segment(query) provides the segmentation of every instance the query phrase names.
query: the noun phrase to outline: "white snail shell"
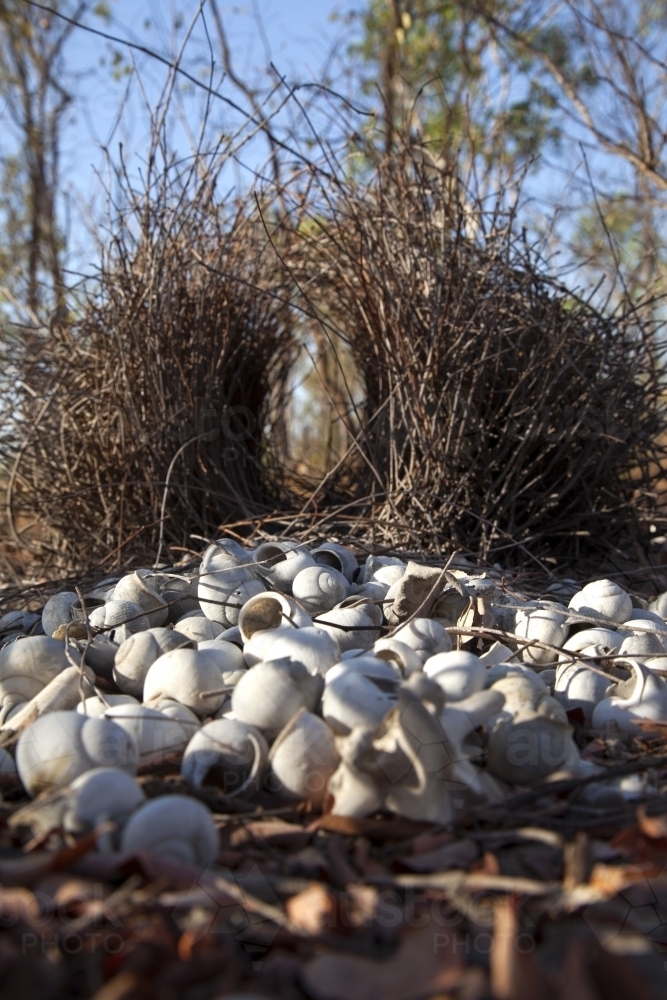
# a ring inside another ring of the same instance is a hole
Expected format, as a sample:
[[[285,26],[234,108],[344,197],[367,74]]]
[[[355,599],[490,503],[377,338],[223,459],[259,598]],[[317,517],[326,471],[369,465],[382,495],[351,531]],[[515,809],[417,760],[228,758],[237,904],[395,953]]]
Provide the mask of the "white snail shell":
[[[352,670],[343,673],[326,686],[322,700],[322,717],[337,735],[347,735],[356,727],[375,729],[380,722],[396,706],[396,697],[390,693],[382,690],[369,678],[357,671]]]
[[[145,803],[145,795],[133,777],[126,771],[113,767],[99,767],[82,774],[71,783],[69,802],[63,821],[64,828],[73,833],[81,833],[94,829],[106,821],[112,821],[122,827],[133,811]]]
[[[613,683],[613,679],[604,677],[580,664],[572,664],[561,664],[558,669],[554,689],[554,696],[567,712],[578,707],[583,711],[586,721],[590,722],[596,705],[605,697]]]
[[[70,665],[63,641],[42,636],[34,636],[21,639],[0,649],[0,721],[6,721],[7,714],[14,707],[29,701],[41,691],[60,673]]]
[[[405,566],[391,565],[379,567],[373,574],[370,582],[377,582],[387,587],[387,590],[400,581],[405,574]]]
[[[511,784],[526,785],[543,780],[552,773],[565,767],[574,767],[578,756],[568,722],[534,713],[525,713],[511,720],[503,721],[488,734],[486,766],[492,775]]]
[[[66,624],[72,621],[72,608],[78,599],[77,593],[63,592],[52,596],[46,603],[42,612],[42,626],[47,637],[51,637],[58,627],[62,624]]]
[[[176,623],[174,630],[192,641],[197,643],[211,640],[216,638],[222,633],[224,626],[202,615],[190,615],[186,618],[182,619]]]
[[[367,583],[360,585],[354,584],[350,585],[350,595],[354,595],[358,598],[365,598],[374,602],[379,602],[384,600],[389,590],[389,587],[375,580],[372,580]]]
[[[665,621],[667,614],[667,592],[663,592],[649,604],[649,610]]]
[[[301,570],[295,577],[292,584],[292,592],[294,599],[300,603],[311,616],[330,610],[342,601],[348,596],[348,583],[345,577],[335,569],[314,565]]]
[[[199,572],[198,596],[202,611],[206,617],[226,627],[236,625],[238,618],[238,607],[242,606],[250,597],[264,590],[264,585],[258,580],[251,553],[246,551],[236,543],[229,540],[223,540],[208,547],[204,554]]]
[[[179,631],[163,628],[150,629],[129,636],[118,648],[114,660],[113,678],[120,690],[141,700],[146,675],[152,663],[165,653],[172,649],[189,646],[193,641]]]
[[[609,580],[603,579],[588,584],[572,597],[569,603],[569,608],[584,616],[596,618],[603,618],[616,623],[621,624],[631,618],[633,610],[631,597],[615,583]]]
[[[529,668],[511,664],[505,664],[489,670],[490,690],[497,691],[503,694],[505,701],[503,708],[503,716],[510,717],[526,712],[535,711],[544,700],[550,697],[548,688],[536,673]]]
[[[362,578],[361,582],[364,584],[369,582],[374,578],[375,574],[381,567],[392,566],[399,567],[404,573],[406,568],[406,563],[397,557],[368,555],[364,565]]]
[[[323,681],[320,676],[309,674],[303,664],[284,659],[277,661],[259,663],[244,673],[233,689],[231,702],[232,710],[236,719],[256,727],[270,737],[277,734],[300,708],[315,709],[322,691]]]
[[[208,723],[192,737],[185,751],[181,767],[181,772],[186,781],[195,787],[213,783],[229,796],[257,790],[268,767],[268,745],[264,736],[258,729],[243,722],[221,718]]]
[[[239,615],[238,624],[244,643],[247,643],[256,632],[266,630],[274,630],[280,628],[301,628],[313,626],[311,618],[293,601],[281,593],[271,592],[265,592],[251,598],[243,607]]]
[[[218,638],[212,640],[208,640],[198,643],[197,650],[211,659],[223,674],[247,669],[242,651],[237,645]]]
[[[430,657],[438,653],[445,653],[451,651],[452,643],[449,635],[441,624],[429,618],[416,618],[394,632],[392,638],[411,647],[419,656],[423,663]]]
[[[159,761],[172,760],[182,752],[199,727],[198,720],[194,725],[180,720],[146,705],[135,705],[121,704],[113,706],[107,710],[105,717],[112,720],[129,734],[137,745],[139,757],[139,766]]]
[[[568,637],[569,631],[565,609],[558,605],[534,601],[529,601],[516,614],[515,633],[522,638],[533,639],[555,647],[562,647]],[[558,654],[555,650],[545,649],[535,646],[528,646],[521,649],[521,657],[525,662],[543,665],[558,661]]]
[[[151,800],[134,812],[124,828],[121,840],[121,849],[125,854],[143,851],[156,854],[177,862],[203,868],[214,862],[219,846],[219,838],[213,819],[208,809],[196,799],[180,795],[167,795]]]
[[[160,596],[167,606],[167,623],[174,623],[186,613],[196,610],[200,610],[200,603],[197,595],[198,587],[198,580],[196,576],[193,580],[173,574],[161,574],[155,574],[155,581]]]
[[[139,605],[131,601],[114,599],[108,602],[101,607],[95,608],[89,615],[89,622],[91,626],[101,629],[125,626],[131,634],[148,629],[150,625],[149,620]],[[110,638],[114,638],[114,631],[109,631]]]
[[[383,621],[383,613],[381,608],[367,600],[353,596],[346,599],[333,609],[317,617],[316,624],[337,639],[342,652],[355,648],[370,649],[380,636],[380,627]]]
[[[257,565],[257,572],[275,587],[286,593],[291,593],[294,579],[302,570],[316,565],[313,557],[305,546],[294,542],[269,542],[261,545],[254,551],[253,558]]]
[[[131,601],[138,605],[146,614],[149,620],[150,627],[156,627],[164,625],[168,619],[169,610],[157,590],[155,576],[151,570],[145,569],[140,569],[121,578],[114,589],[113,601]]]
[[[617,653],[624,637],[617,632],[604,628],[590,628],[576,633],[569,638],[562,647],[564,652],[576,653],[582,651],[591,646],[602,646],[608,648],[612,654]],[[559,658],[562,662],[571,662],[570,658],[561,654]]]
[[[412,647],[396,638],[381,638],[374,643],[373,650],[374,655],[380,658],[398,663],[404,677],[408,677],[415,673],[420,672],[423,668],[423,662],[420,656]]]
[[[619,650],[619,655],[636,658],[643,658],[659,656],[665,653],[665,645],[655,630],[651,631],[648,629],[640,631],[625,636]],[[646,627],[655,623],[647,622],[643,622]]]
[[[426,660],[424,664],[424,671],[427,676],[437,681],[444,691],[447,702],[454,701],[460,701],[469,697],[474,693],[483,689],[487,679],[487,669],[477,656],[471,653],[463,651],[451,651],[446,653],[438,653]]]
[[[277,737],[269,754],[273,775],[277,779],[279,792],[286,798],[308,800],[317,805],[321,804],[326,795],[328,782],[338,766],[340,758],[336,748],[334,736],[328,725],[315,715],[302,708],[288,723]]]
[[[381,690],[394,693],[403,676],[400,668],[395,660],[382,659],[371,653],[362,652],[353,657],[349,657],[335,665],[328,671],[325,677],[325,686],[331,684],[340,676],[350,673],[357,673],[372,680]]]
[[[137,766],[138,753],[135,743],[122,728],[107,718],[90,718],[73,711],[56,711],[42,716],[20,734],[16,752],[16,764],[22,783],[32,797],[42,790],[66,786],[78,776],[94,768],[102,766],[115,766],[134,774]]]
[[[629,680],[615,685],[608,696],[598,703],[593,713],[592,720],[594,728],[603,728],[607,722],[615,722],[623,732],[634,733],[638,730],[633,721],[639,719],[667,722],[667,685],[661,677],[653,673],[650,668],[635,659],[628,659],[623,663],[631,668],[632,675]]]
[[[214,662],[203,653],[190,649],[175,649],[164,654],[151,665],[145,679],[143,696],[145,702],[153,702],[166,697],[176,700],[202,718],[215,712],[223,701],[224,693],[219,690],[222,686],[220,670]]]
[[[316,625],[304,628],[280,630],[280,635],[276,634],[272,643],[268,644],[262,659],[266,662],[287,657],[304,665],[310,673],[326,674],[330,667],[339,662],[341,654],[338,640]],[[249,641],[252,646],[254,637]]]
[[[86,698],[83,703],[80,700],[75,710],[80,714],[90,717],[100,718],[104,716],[107,709],[118,705],[127,704],[137,706],[141,705],[137,698],[126,694],[105,694],[106,703],[97,695]]]
[[[353,582],[358,566],[357,559],[349,548],[334,542],[327,542],[312,551],[312,556],[317,564],[335,569],[343,575],[349,583]]]

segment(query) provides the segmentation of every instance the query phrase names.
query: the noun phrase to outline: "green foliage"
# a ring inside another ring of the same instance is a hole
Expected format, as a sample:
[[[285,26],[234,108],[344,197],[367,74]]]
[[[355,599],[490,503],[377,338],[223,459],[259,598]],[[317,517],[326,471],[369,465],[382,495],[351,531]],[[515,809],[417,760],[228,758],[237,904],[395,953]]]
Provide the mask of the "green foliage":
[[[394,102],[395,125],[405,133],[415,132],[427,140],[436,155],[450,157],[454,152],[463,151],[471,164],[478,158],[489,169],[503,162],[505,169],[512,170],[560,138],[560,122],[556,114],[553,94],[529,80],[530,59],[521,48],[500,48],[489,23],[475,14],[467,4],[453,0],[409,0],[399,6],[400,25],[394,29],[397,8],[386,0],[371,0],[358,16],[358,39],[350,46],[349,53],[358,66],[362,90],[369,95],[377,92],[386,69],[390,46],[394,47],[395,76],[393,85],[398,100]],[[563,31],[552,26],[541,41],[559,62],[568,62],[569,42]],[[488,6],[494,18],[507,19],[522,5],[516,0],[497,0]],[[379,95],[387,107],[387,93]]]

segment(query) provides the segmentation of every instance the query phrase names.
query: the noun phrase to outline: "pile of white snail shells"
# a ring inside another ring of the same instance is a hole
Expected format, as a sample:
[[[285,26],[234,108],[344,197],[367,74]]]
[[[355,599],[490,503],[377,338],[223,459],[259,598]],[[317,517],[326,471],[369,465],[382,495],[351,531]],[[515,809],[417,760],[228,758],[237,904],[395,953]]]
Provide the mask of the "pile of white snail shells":
[[[667,593],[647,606],[611,580],[597,580],[580,588],[568,581],[537,599],[512,590],[495,570],[483,571],[461,559],[443,576],[430,602],[431,618],[418,614],[421,598],[397,626],[391,609],[395,596],[406,602],[433,570],[395,557],[369,556],[361,565],[351,550],[333,541],[313,548],[290,540],[264,543],[252,550],[226,538],[209,545],[193,575],[143,569],[103,583],[81,599],[73,592],[58,593],[47,602],[41,616],[16,610],[0,618],[0,738],[10,750],[0,749],[0,776],[17,775],[28,795],[62,795],[64,829],[76,834],[99,829],[98,850],[151,851],[200,868],[216,859],[218,838],[212,814],[196,795],[206,785],[247,801],[264,792],[357,818],[385,810],[413,819],[448,824],[473,804],[502,800],[516,786],[528,786],[558,772],[577,775],[591,772],[574,738],[573,719],[603,733],[634,734],[639,719],[667,722]],[[191,795],[167,794],[148,801],[135,777],[143,769],[166,764],[179,768]],[[474,608],[487,628],[504,630],[503,643],[456,627],[461,613]]]

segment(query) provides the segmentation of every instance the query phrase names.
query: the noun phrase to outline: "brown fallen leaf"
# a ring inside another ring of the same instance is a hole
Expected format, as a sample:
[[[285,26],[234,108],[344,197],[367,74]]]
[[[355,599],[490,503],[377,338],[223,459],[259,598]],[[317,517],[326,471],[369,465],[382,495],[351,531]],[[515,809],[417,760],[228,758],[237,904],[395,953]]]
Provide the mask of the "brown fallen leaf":
[[[612,865],[599,863],[594,865],[589,880],[589,885],[603,893],[610,898],[628,886],[638,882],[644,882],[646,878],[654,874],[641,865]]]
[[[468,870],[472,864],[480,855],[479,845],[471,839],[464,839],[454,843],[446,844],[434,851],[407,857],[403,856],[398,859],[409,870],[417,872],[429,872],[444,871],[452,869]]]
[[[454,936],[441,927],[429,924],[424,927],[405,934],[396,953],[387,960],[379,960],[352,954],[330,952],[318,955],[305,964],[300,977],[304,991],[315,1000],[406,1000],[418,1000],[447,992],[459,983],[464,972],[462,958],[455,953]]]
[[[336,923],[337,902],[333,895],[325,889],[321,883],[313,882],[310,886],[293,896],[286,902],[285,907],[288,916],[294,925],[314,936],[318,936],[329,930],[333,929]]]

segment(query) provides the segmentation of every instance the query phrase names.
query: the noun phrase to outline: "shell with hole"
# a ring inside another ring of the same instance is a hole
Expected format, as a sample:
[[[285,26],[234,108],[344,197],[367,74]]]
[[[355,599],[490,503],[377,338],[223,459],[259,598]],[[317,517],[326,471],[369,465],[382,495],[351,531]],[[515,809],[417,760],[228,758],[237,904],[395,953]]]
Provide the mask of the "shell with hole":
[[[342,652],[355,648],[370,649],[380,636],[380,628],[383,622],[383,613],[381,608],[367,599],[352,596],[347,598],[333,609],[318,616],[316,623],[318,627],[322,628],[337,639]]]
[[[353,582],[359,568],[356,557],[350,549],[336,542],[327,542],[312,550],[311,554],[317,565],[333,568],[343,575],[349,584]]]
[[[452,643],[449,634],[440,623],[428,618],[417,618],[395,630],[391,638],[407,645],[415,651],[423,663],[430,657],[438,653],[445,653],[451,651]]]
[[[154,763],[173,763],[179,760],[182,752],[199,728],[198,720],[194,723],[175,718],[146,705],[119,704],[111,707],[105,712],[105,717],[112,720],[129,734],[137,745],[138,753],[138,767]]]
[[[536,601],[528,601],[516,614],[515,634],[525,639],[537,641],[553,648],[548,649],[537,646],[522,646],[521,657],[524,662],[544,665],[556,662],[558,658],[557,649],[563,646],[569,635],[569,626],[567,622],[567,613],[561,604]]]
[[[185,706],[201,718],[212,715],[222,703],[225,693],[221,690],[222,684],[221,673],[217,665],[208,656],[195,650],[182,648],[169,651],[157,659],[150,667],[145,679],[143,697],[145,703],[151,703],[163,698],[170,698]]]
[[[253,563],[252,554],[233,541],[225,539],[210,545],[204,553],[199,571],[198,596],[202,611],[205,616],[226,628],[236,625],[240,609],[249,598],[265,590],[264,584],[259,580]]]
[[[636,720],[645,719],[658,722],[667,723],[667,683],[647,666],[634,659],[629,659],[622,661],[616,661],[616,665],[629,669],[631,675],[627,680],[618,682],[610,689],[608,694],[596,707],[592,716],[592,725],[598,729],[604,729],[609,722],[615,725],[623,732],[633,734],[637,732]]]
[[[137,769],[138,753],[135,741],[119,726],[107,718],[91,718],[73,711],[56,711],[42,716],[20,734],[16,752],[16,763],[20,778],[27,792],[33,797],[41,791],[64,787],[81,775],[99,766],[115,766],[133,775]]]
[[[400,689],[398,702],[375,726],[357,727],[344,739],[338,741],[341,763],[329,782],[329,790],[334,797],[333,814],[362,817],[383,808],[412,820],[447,824],[452,821],[454,814],[452,798],[440,772],[451,762],[450,745],[439,721],[421,702],[415,693],[405,686]]]
[[[245,672],[233,689],[231,705],[235,718],[257,728],[271,738],[279,732],[302,706],[313,711],[319,703],[324,683],[322,676],[310,674],[303,664],[285,658],[280,660],[259,663]]]
[[[396,693],[381,690],[374,681],[363,673],[353,669],[343,671],[326,685],[321,706],[323,718],[337,735],[347,735],[356,727],[360,727],[374,729],[381,721],[396,705]]]
[[[382,659],[394,662],[398,664],[404,677],[408,677],[423,670],[423,662],[418,653],[410,646],[395,638],[381,638],[374,643],[373,650],[374,655]]]
[[[231,797],[244,793],[250,793],[259,789],[268,767],[268,745],[264,736],[257,728],[239,721],[222,718],[209,722],[193,736],[185,750],[181,766],[181,773],[189,784],[197,788],[207,785],[212,785],[222,790],[223,794]]]
[[[113,594],[113,601],[128,601],[133,602],[143,610],[149,620],[150,627],[156,627],[163,626],[167,620],[169,611],[164,600],[157,590],[158,580],[150,569],[139,569],[134,572],[122,577],[116,585]]]
[[[319,566],[310,566],[300,571],[295,577],[292,584],[292,593],[295,600],[312,616],[330,610],[342,601],[348,596],[349,584],[345,577],[335,569]]]
[[[316,565],[315,560],[306,546],[297,542],[264,542],[254,551],[253,556],[259,575],[274,587],[285,593],[291,593],[294,580],[298,574],[305,569]]]
[[[571,598],[568,607],[579,614],[586,617],[608,620],[617,624],[622,624],[631,618],[633,609],[631,597],[617,584],[607,579],[601,579],[588,584]]]
[[[282,628],[303,628],[312,626],[313,622],[309,615],[298,606],[295,602],[284,595],[276,592],[265,592],[250,599],[244,606],[239,614],[238,624],[244,644],[249,642],[256,633],[269,630],[273,631]]]
[[[339,662],[341,654],[339,644],[336,638],[317,626],[298,629],[282,629],[264,653],[262,659],[266,662],[287,657],[292,660],[303,664],[310,673],[325,675],[332,666]]]
[[[130,855],[142,851],[164,857],[173,861],[203,869],[213,862],[219,849],[219,838],[211,813],[202,803],[191,797],[176,794],[163,796],[153,799],[134,811],[124,828],[121,839],[121,851]]]
[[[109,837],[98,837],[97,849],[113,849],[117,846],[120,836],[119,830],[123,827],[132,813],[146,801],[145,795],[134,778],[126,771],[113,767],[99,767],[86,772],[74,780],[69,787],[68,803],[63,818],[63,826],[68,832],[78,835],[89,832],[109,821],[115,823],[119,829]]]
[[[279,734],[271,748],[269,758],[278,793],[288,799],[307,800],[317,806],[321,805],[327,793],[327,786],[340,761],[333,733],[321,718],[302,708],[287,724]]]
[[[141,700],[146,675],[151,665],[163,654],[173,649],[193,646],[195,642],[176,630],[164,628],[152,628],[145,631],[131,635],[118,647],[114,660],[113,679],[121,691]]]
[[[433,679],[442,687],[447,702],[456,702],[467,698],[477,691],[481,691],[484,687],[487,679],[487,669],[477,656],[471,653],[463,651],[452,651],[445,653],[438,653],[426,660],[424,664],[424,674]]]
[[[23,638],[0,649],[0,724],[4,724],[11,712],[24,703],[28,702],[47,686],[55,677],[70,665],[64,643],[59,640],[42,636],[34,636]]]

